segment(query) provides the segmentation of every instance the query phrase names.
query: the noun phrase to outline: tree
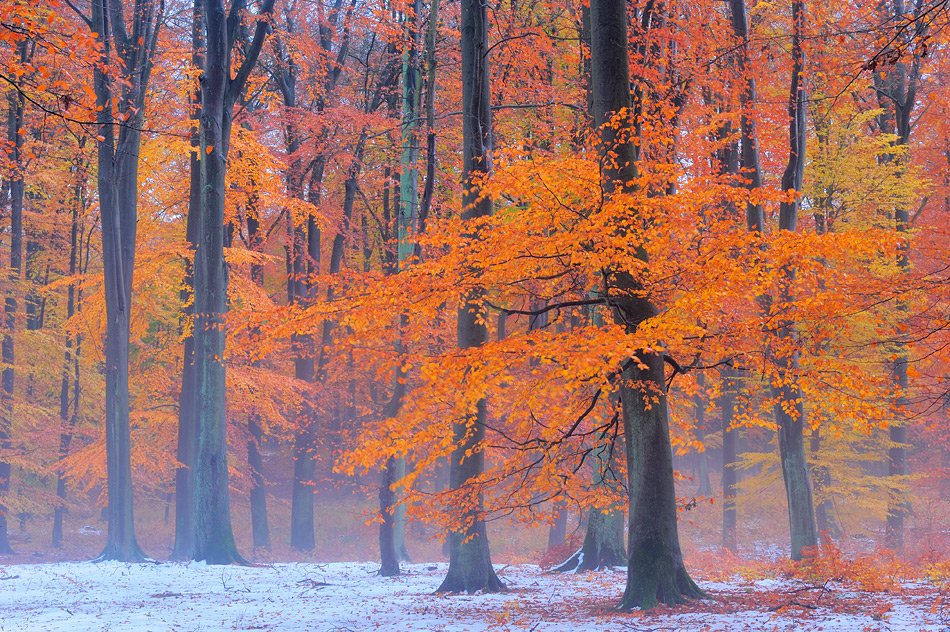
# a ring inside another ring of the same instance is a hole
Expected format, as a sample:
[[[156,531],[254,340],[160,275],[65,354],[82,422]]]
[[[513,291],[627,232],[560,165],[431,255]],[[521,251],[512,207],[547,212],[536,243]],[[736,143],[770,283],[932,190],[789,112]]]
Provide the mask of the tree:
[[[491,171],[492,127],[489,78],[487,7],[477,0],[461,0],[461,40],[463,107],[463,172],[462,221],[470,221],[489,216],[492,210],[492,200],[479,191],[478,182]],[[492,567],[486,527],[482,513],[482,491],[477,487],[467,502],[462,528],[450,533],[450,559],[448,573],[436,592],[497,592],[505,589]],[[454,446],[450,462],[450,489],[458,490],[470,485],[484,470],[484,443],[487,417],[487,401],[482,397],[467,418],[453,423]],[[458,310],[458,347],[464,349],[481,346],[488,341],[487,328],[482,314],[484,290],[475,289],[465,297]],[[469,238],[477,239],[477,233]]]
[[[676,506],[663,359],[660,354],[644,349],[623,364],[619,389],[627,460],[629,499],[628,571],[626,587],[620,608],[652,608],[658,601],[672,605],[703,594],[685,570],[677,532]],[[592,0],[591,5],[591,53],[593,105],[595,124],[600,131],[604,189],[607,195],[628,196],[638,176],[629,72],[626,3],[621,0]],[[629,270],[612,270],[605,279],[606,295],[612,302],[614,319],[631,332],[657,313],[649,299],[637,294],[638,282]],[[646,265],[646,253],[641,250],[639,256]],[[636,214],[635,207],[631,205],[626,212]]]
[[[268,20],[273,10],[274,0],[265,0],[259,8],[256,27],[235,75],[231,75],[233,52],[240,40],[242,14],[248,9],[244,0],[235,0],[227,12],[223,0],[204,0],[206,54],[201,82],[201,98],[199,167],[201,175],[202,194],[197,223],[193,285],[195,317],[194,330],[194,392],[197,398],[195,413],[197,441],[194,465],[193,513],[194,526],[193,559],[215,564],[243,563],[236,549],[231,525],[227,459],[225,391],[225,315],[227,308],[227,278],[224,254],[226,170],[234,106],[240,96],[257,60],[269,29]]]
[[[804,437],[805,414],[802,390],[796,383],[796,375],[800,368],[800,359],[794,341],[797,335],[794,322],[784,317],[778,324],[775,345],[770,351],[774,356],[778,374],[773,379],[773,391],[776,397],[775,416],[779,426],[779,447],[788,505],[791,539],[791,557],[796,560],[802,558],[804,548],[817,546],[817,533]],[[792,5],[793,34],[792,39],[792,69],[789,93],[789,159],[782,178],[781,188],[789,197],[780,203],[779,230],[794,232],[797,228],[800,196],[804,171],[807,130],[804,78],[805,53],[802,46],[805,7],[803,0],[796,0]],[[784,304],[792,302],[791,285],[795,278],[795,270],[785,265],[783,269],[779,301]]]
[[[100,560],[137,561],[143,559],[134,531],[129,404],[129,335],[136,234],[139,154],[149,81],[154,63],[159,30],[164,18],[164,4],[159,0],[135,0],[128,15],[125,0],[93,0],[91,18],[81,17],[100,40],[99,60],[93,69],[97,111],[97,171],[100,212],[102,223],[103,262],[107,319],[105,359],[106,367],[106,435],[108,486],[108,537]]]

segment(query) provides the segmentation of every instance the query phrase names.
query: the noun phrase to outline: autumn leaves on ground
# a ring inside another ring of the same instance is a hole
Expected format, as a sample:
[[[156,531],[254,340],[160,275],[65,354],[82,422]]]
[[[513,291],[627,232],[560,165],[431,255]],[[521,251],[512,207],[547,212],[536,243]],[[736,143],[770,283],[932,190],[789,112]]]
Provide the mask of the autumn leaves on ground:
[[[6,124],[0,155],[4,313],[0,365],[0,573],[23,625],[68,626],[50,612],[79,605],[47,599],[67,581],[90,592],[104,577],[64,562],[96,559],[146,593],[157,582],[207,582],[205,565],[169,565],[151,574],[146,558],[220,565],[303,573],[303,591],[334,585],[308,576],[320,561],[343,588],[331,598],[363,614],[352,625],[402,625],[407,629],[560,625],[688,627],[704,612],[715,626],[947,627],[950,532],[950,137],[947,68],[949,6],[945,0],[868,4],[851,1],[455,0],[8,0],[0,4],[0,80]],[[260,625],[306,629],[290,600]],[[564,621],[531,618],[557,593]],[[381,577],[364,584],[354,579],[368,559]],[[109,618],[133,605],[117,600],[96,616]],[[234,595],[223,579],[222,613]],[[293,598],[277,575],[269,587]]]

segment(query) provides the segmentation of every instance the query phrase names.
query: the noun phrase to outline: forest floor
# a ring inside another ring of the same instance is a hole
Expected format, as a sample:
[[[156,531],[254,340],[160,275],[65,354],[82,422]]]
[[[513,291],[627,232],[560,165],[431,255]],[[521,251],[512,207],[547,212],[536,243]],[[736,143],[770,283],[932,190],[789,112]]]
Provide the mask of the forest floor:
[[[905,583],[895,592],[861,592],[830,581],[818,586],[791,579],[734,579],[727,582],[699,582],[709,597],[674,609],[665,608],[621,614],[612,610],[624,589],[624,569],[582,574],[550,574],[533,565],[497,566],[498,574],[509,587],[507,594],[433,595],[445,572],[446,564],[410,564],[399,578],[377,577],[377,563],[301,563],[218,567],[201,564],[154,563],[132,564],[90,562],[0,565],[0,631],[85,630],[135,631],[160,630],[305,630],[310,631],[427,630],[651,630],[921,630],[950,632],[950,591],[925,582]]]

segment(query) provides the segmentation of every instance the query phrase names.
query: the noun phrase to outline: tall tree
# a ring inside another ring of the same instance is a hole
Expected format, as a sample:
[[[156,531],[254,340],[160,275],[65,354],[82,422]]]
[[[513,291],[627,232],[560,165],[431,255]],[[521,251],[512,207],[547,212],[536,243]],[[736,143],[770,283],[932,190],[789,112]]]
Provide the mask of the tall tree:
[[[913,125],[912,115],[917,103],[917,93],[921,82],[922,62],[927,53],[927,38],[929,27],[927,15],[933,8],[925,2],[914,2],[911,9],[901,0],[878,3],[878,16],[883,25],[894,25],[896,33],[891,46],[877,53],[867,64],[873,75],[873,85],[883,112],[878,118],[878,126],[882,132],[894,135],[895,152],[883,158],[889,161],[906,161]],[[907,455],[908,439],[906,420],[898,418],[907,412],[909,382],[908,365],[910,357],[906,336],[899,332],[894,337],[890,369],[897,391],[894,408],[898,416],[889,427],[891,446],[888,451],[888,475],[899,481],[889,499],[886,529],[887,545],[896,551],[904,548],[904,522],[909,510],[906,498],[898,491],[908,473]],[[911,227],[910,209],[902,205],[893,210],[894,226],[899,233],[907,233]],[[908,244],[903,242],[896,262],[902,272],[908,272],[911,267]],[[908,306],[900,300],[897,305],[898,312],[905,313]],[[890,64],[887,55],[895,55]]]
[[[24,185],[23,160],[25,100],[23,93],[15,83],[8,95],[7,133],[5,150],[10,164],[11,173],[4,183],[9,196],[10,214],[10,265],[8,275],[8,285],[4,306],[4,328],[0,356],[3,366],[1,379],[2,389],[0,396],[0,450],[10,450],[12,446],[11,437],[14,410],[15,366],[15,339],[17,304],[17,296],[23,264],[23,219]],[[8,538],[7,509],[0,503],[0,554],[13,554]],[[6,495],[10,487],[11,465],[5,460],[0,460],[0,494]],[[30,54],[30,43],[24,40],[17,43],[15,53],[18,63],[25,64]]]
[[[660,602],[673,605],[703,594],[685,570],[678,537],[676,501],[662,355],[654,351],[639,350],[636,358],[623,363],[620,395],[628,472],[629,510],[628,572],[625,592],[621,604],[622,609],[649,608]],[[602,186],[607,195],[631,194],[638,176],[636,139],[630,90],[626,2],[622,0],[591,0],[591,36],[592,93],[595,124],[600,132],[602,166]],[[632,332],[657,313],[653,304],[639,292],[641,285],[628,269],[610,270],[605,279],[606,296],[613,308],[614,319]],[[640,247],[637,257],[647,264],[647,254]],[[636,213],[634,206],[627,212]]]
[[[204,0],[205,54],[201,86],[200,143],[201,202],[199,208],[193,282],[195,319],[194,326],[194,392],[197,399],[195,410],[197,440],[193,471],[193,506],[194,536],[192,558],[216,564],[244,562],[236,548],[231,525],[226,431],[225,340],[224,318],[227,308],[227,270],[224,257],[226,172],[234,106],[242,93],[267,36],[274,0],[264,0],[258,9],[256,26],[251,42],[241,42],[243,14],[249,9],[245,0],[235,0],[227,11],[223,0]],[[243,48],[243,58],[232,77],[233,53],[240,44]]]
[[[779,429],[779,449],[787,500],[792,559],[801,559],[803,548],[817,545],[817,532],[803,436],[805,417],[803,394],[796,382],[798,359],[795,343],[794,323],[784,318],[773,340],[768,341],[770,359],[774,362],[777,375],[773,382],[774,413]],[[737,53],[737,68],[747,83],[740,96],[741,114],[741,169],[750,190],[761,187],[762,182],[757,133],[752,108],[756,98],[755,80],[749,67],[750,39],[745,0],[729,0],[733,31],[739,42]],[[793,2],[793,66],[789,102],[789,160],[782,178],[782,190],[800,192],[803,172],[806,133],[805,102],[803,95],[804,51],[801,44],[804,25],[804,6]],[[748,201],[746,219],[748,229],[761,235],[765,230],[765,213],[761,202]],[[783,202],[780,211],[780,229],[795,231],[799,204],[797,199],[793,202]],[[781,302],[792,301],[789,287],[794,278],[794,271],[786,268],[782,270]],[[764,313],[771,314],[772,298],[762,294],[757,299]]]
[[[61,427],[59,450],[60,462],[68,456],[78,422],[81,389],[80,374],[80,355],[82,339],[78,332],[66,331],[60,390],[59,413]],[[74,278],[77,273],[84,272],[82,235],[85,214],[88,206],[86,191],[89,165],[84,152],[87,136],[79,136],[76,155],[71,169],[74,177],[72,185],[70,241],[68,271],[70,277]],[[67,489],[66,475],[61,468],[57,472],[56,494],[58,503],[55,507],[51,541],[53,548],[60,548],[63,543],[63,527]],[[80,311],[82,302],[82,288],[72,281],[67,289],[66,319],[70,320]],[[85,253],[87,262],[89,253]]]
[[[194,460],[197,447],[197,436],[194,346],[194,297],[192,292],[194,269],[193,255],[184,261],[185,271],[180,297],[183,306],[180,318],[180,328],[184,334],[183,355],[178,421],[177,458],[181,466],[176,469],[175,488],[175,538],[171,558],[179,560],[191,559],[193,550],[194,524],[193,516],[194,496]],[[200,124],[201,84],[197,81],[190,98],[190,119],[192,126],[189,181],[189,196],[185,235],[187,246],[192,251],[196,248],[198,224],[202,199],[201,180],[201,141],[199,131]],[[196,71],[204,67],[204,39],[203,0],[194,0],[192,15],[192,44],[191,59],[192,69]]]
[[[139,160],[146,99],[165,7],[162,0],[133,0],[130,14],[125,0],[93,0],[91,18],[82,17],[100,42],[99,59],[94,68],[93,80],[96,97],[98,190],[103,244],[102,252],[106,305],[106,438],[108,493],[108,537],[101,559],[132,561],[144,559],[134,533],[129,394],[129,363],[130,317],[135,254]]]
[[[774,348],[770,351],[777,368],[777,380],[773,382],[773,393],[776,400],[774,411],[779,427],[779,447],[787,500],[791,539],[791,559],[801,559],[804,548],[817,546],[817,532],[804,438],[805,415],[803,393],[797,382],[800,362],[796,344],[797,339],[796,324],[790,318],[782,317],[778,322]],[[782,190],[790,196],[780,203],[779,230],[795,232],[797,227],[804,168],[807,133],[806,126],[806,105],[804,79],[805,69],[805,55],[802,42],[804,34],[805,12],[804,0],[795,0],[792,4],[792,69],[789,92],[789,158],[782,179]],[[783,266],[779,299],[784,305],[794,301],[791,288],[797,272],[789,266]]]
[[[487,5],[478,0],[461,0],[461,41],[463,120],[463,172],[462,221],[469,221],[488,216],[492,211],[492,200],[486,195],[482,195],[478,185],[480,179],[491,172],[492,128],[489,76]],[[450,533],[450,558],[448,572],[437,592],[497,592],[505,589],[492,566],[485,522],[482,516],[482,491],[474,490],[475,497],[464,512],[462,528]],[[484,442],[488,412],[486,399],[480,398],[470,416],[453,424],[454,447],[450,460],[450,489],[459,490],[469,487],[484,470]],[[484,290],[474,290],[464,297],[458,312],[458,347],[463,349],[481,346],[488,341],[487,328],[481,315]]]

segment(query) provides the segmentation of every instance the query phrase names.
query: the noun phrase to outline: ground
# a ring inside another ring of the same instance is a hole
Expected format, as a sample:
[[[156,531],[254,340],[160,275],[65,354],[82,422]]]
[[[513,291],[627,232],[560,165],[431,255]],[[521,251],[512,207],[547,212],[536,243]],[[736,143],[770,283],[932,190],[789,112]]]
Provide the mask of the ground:
[[[898,594],[856,592],[833,584],[815,586],[792,580],[736,580],[728,582],[699,582],[710,598],[678,608],[620,614],[610,608],[619,601],[624,581],[623,569],[574,575],[549,574],[534,565],[498,566],[497,571],[510,588],[506,594],[450,596],[432,594],[444,575],[446,564],[412,564],[400,578],[376,577],[377,563],[279,564],[244,567],[165,563],[126,564],[110,562],[0,565],[0,631],[85,630],[135,631],[158,630],[304,630],[309,631],[420,630],[640,630],[909,630],[950,631],[950,608],[944,607],[940,589],[928,584],[905,584]]]

